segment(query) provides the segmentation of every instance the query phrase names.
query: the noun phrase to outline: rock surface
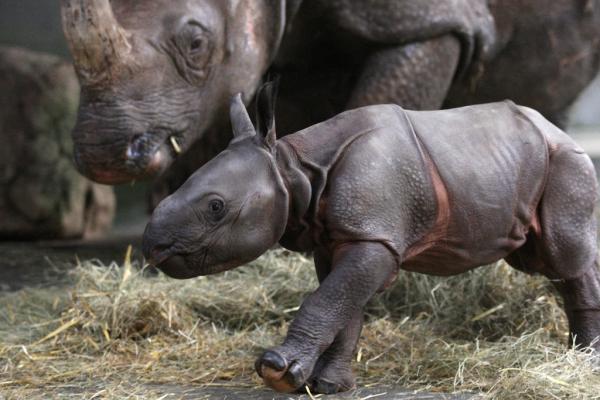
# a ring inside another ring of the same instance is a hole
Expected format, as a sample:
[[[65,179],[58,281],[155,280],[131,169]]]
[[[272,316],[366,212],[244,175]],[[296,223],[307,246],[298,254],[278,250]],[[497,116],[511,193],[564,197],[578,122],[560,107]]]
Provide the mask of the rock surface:
[[[0,48],[0,139],[0,233],[0,239],[74,238],[99,236],[110,227],[114,214],[115,202],[112,188],[95,184],[82,177],[76,170],[72,161],[71,129],[74,124],[80,89],[72,66],[57,57],[16,48]]]

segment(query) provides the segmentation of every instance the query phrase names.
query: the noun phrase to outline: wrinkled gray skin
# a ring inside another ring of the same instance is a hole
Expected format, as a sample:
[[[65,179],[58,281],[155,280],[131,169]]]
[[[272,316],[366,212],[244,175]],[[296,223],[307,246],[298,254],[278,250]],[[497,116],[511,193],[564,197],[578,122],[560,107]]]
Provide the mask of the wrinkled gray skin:
[[[260,118],[257,136],[238,96],[231,109],[235,137],[226,150],[194,173],[180,189],[160,203],[146,229],[143,244],[146,259],[174,278],[187,278],[224,271],[254,259],[278,242],[293,251],[313,251],[320,287],[303,302],[283,344],[262,354],[255,367],[266,383],[278,391],[291,392],[308,384],[315,392],[326,393],[348,390],[355,385],[350,363],[361,331],[364,305],[395,278],[398,269],[438,275],[453,275],[503,259],[518,270],[546,275],[563,295],[573,341],[587,347],[600,333],[600,276],[596,261],[596,222],[594,214],[597,185],[594,169],[588,156],[564,133],[532,109],[505,102],[440,111],[406,111],[392,104],[358,108],[276,141],[272,117]]]
[[[114,19],[94,17],[88,8],[78,14],[65,11],[65,28],[83,86],[78,122],[74,131],[75,157],[81,171],[98,182],[114,184],[158,176],[173,166],[157,183],[158,197],[175,190],[189,174],[224,148],[231,138],[226,116],[229,98],[238,91],[245,94],[244,102],[248,104],[267,69],[281,75],[279,134],[287,134],[326,119],[346,109],[373,104],[394,103],[409,109],[428,109],[510,99],[536,109],[556,123],[565,109],[598,72],[600,27],[600,0],[173,0],[146,0],[143,4],[130,0],[111,0]],[[117,23],[124,34],[107,41],[105,31],[80,39],[85,26],[71,27],[73,16],[82,14],[86,21],[109,20],[110,27]],[[62,0],[63,7],[85,4],[108,4],[108,0]],[[174,136],[186,155],[178,157],[169,139]],[[90,49],[99,56],[90,61]]]

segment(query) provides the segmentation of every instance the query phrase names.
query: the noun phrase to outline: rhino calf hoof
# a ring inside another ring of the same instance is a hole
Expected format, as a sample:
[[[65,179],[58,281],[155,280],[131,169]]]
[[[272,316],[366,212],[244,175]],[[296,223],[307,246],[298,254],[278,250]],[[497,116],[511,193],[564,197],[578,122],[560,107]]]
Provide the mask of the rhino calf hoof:
[[[318,377],[312,380],[310,387],[314,393],[325,394],[333,394],[348,391],[354,389],[356,386],[354,378],[350,372],[348,376],[343,376],[337,379],[336,378],[336,382],[330,381],[324,378]]]
[[[350,360],[324,360],[322,355],[309,380],[309,384],[310,388],[313,393],[328,394],[332,394],[351,390],[356,387],[356,383],[354,375],[352,371]]]
[[[300,388],[306,382],[300,364],[294,361],[290,363],[282,356],[278,353],[272,350],[267,350],[256,362],[255,367],[257,372],[263,379],[266,385],[279,392],[288,393],[293,392]]]

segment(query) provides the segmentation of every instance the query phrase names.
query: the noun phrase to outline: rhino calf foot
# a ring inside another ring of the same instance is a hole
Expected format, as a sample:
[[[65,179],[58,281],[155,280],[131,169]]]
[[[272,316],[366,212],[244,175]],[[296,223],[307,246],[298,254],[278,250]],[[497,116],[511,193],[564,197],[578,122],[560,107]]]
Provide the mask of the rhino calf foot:
[[[331,346],[320,356],[309,380],[311,389],[314,392],[324,394],[330,394],[347,391],[356,388],[356,382],[351,366],[356,347],[362,328],[363,315],[362,310],[358,310],[346,327],[339,332]]]
[[[288,359],[276,350],[267,350],[257,360],[255,364],[256,371],[263,379],[266,385],[279,392],[289,393],[300,389],[304,384],[306,380],[305,374],[299,361]]]

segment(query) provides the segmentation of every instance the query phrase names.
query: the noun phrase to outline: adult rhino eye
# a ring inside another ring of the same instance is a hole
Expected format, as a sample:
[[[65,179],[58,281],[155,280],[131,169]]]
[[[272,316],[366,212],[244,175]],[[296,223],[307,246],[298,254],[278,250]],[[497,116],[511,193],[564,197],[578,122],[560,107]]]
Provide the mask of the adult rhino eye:
[[[192,52],[196,52],[204,50],[205,45],[205,41],[204,38],[199,37],[194,39],[193,39],[190,45],[190,51]]]
[[[210,201],[208,206],[210,212],[216,215],[221,214],[225,207],[223,200],[215,199]]]
[[[185,24],[176,34],[172,36],[171,44],[168,48],[171,52],[171,56],[180,75],[191,84],[197,85],[205,82],[210,72],[210,62],[212,58],[214,47],[214,35],[207,27],[195,21],[192,21]]]

